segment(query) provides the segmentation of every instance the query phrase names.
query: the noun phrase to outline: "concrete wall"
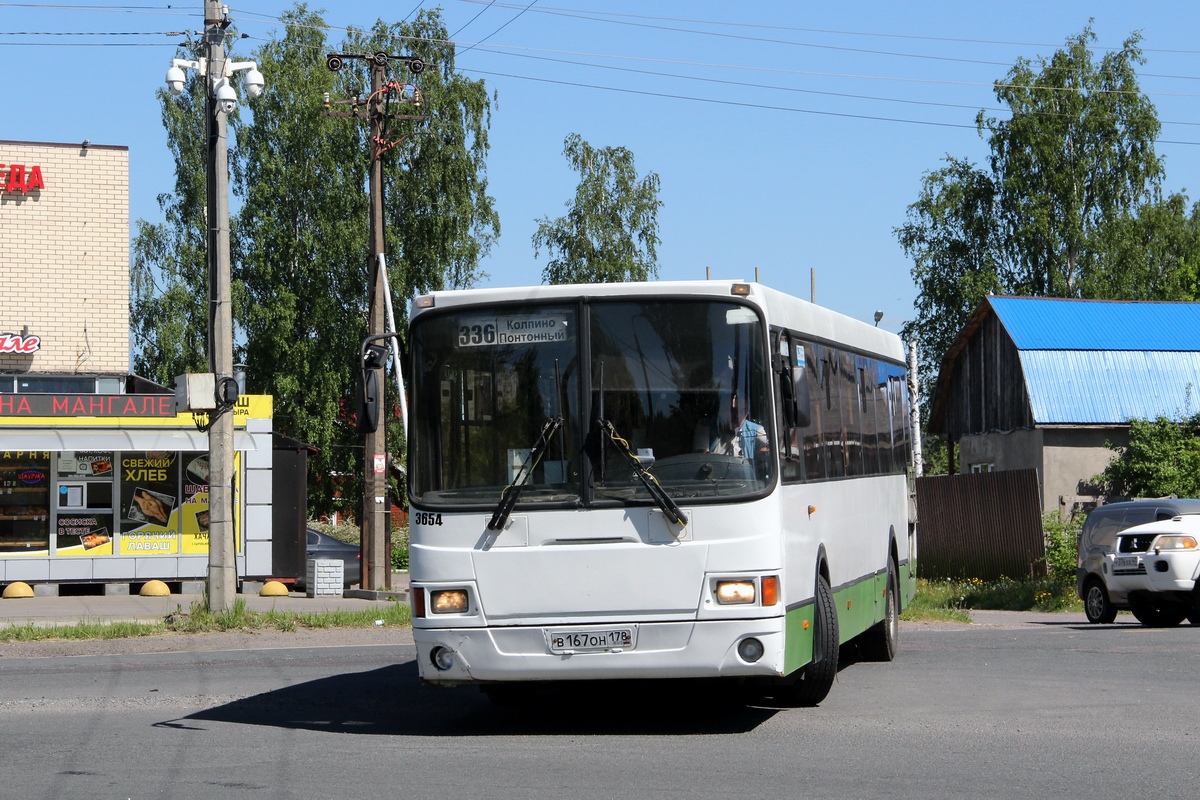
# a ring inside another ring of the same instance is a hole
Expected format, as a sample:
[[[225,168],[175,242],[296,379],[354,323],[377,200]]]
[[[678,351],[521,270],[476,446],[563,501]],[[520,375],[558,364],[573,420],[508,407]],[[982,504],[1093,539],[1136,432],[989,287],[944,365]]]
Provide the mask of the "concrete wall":
[[[961,473],[969,473],[973,464],[993,464],[995,471],[1022,469],[1040,469],[1042,464],[1042,432],[1036,429],[1005,432],[995,432],[979,435],[964,435],[959,442],[958,468]]]
[[[1079,497],[1090,497],[1096,495],[1090,479],[1103,470],[1115,454],[1105,443],[1124,444],[1128,442],[1128,429],[1121,427],[1046,427],[1037,429],[963,436],[959,442],[958,471],[969,474],[972,464],[991,463],[996,471],[1032,468],[1038,470],[1043,512],[1060,512],[1064,501],[1069,507]]]
[[[1106,446],[1106,440],[1118,445],[1128,444],[1128,428],[1087,428],[1055,427],[1043,429],[1044,442],[1043,459],[1043,503],[1045,511],[1061,512],[1065,508],[1068,513],[1076,498],[1097,496],[1097,492],[1091,481],[1092,477],[1102,472],[1117,453]]]
[[[128,148],[117,146],[0,142],[0,229],[4,232],[0,258],[0,333],[21,333],[24,327],[41,339],[40,350],[30,355],[0,354],[0,372],[16,372],[125,375],[129,367],[129,239]],[[34,166],[38,167],[45,187],[18,191],[10,182],[17,164],[28,181]]]

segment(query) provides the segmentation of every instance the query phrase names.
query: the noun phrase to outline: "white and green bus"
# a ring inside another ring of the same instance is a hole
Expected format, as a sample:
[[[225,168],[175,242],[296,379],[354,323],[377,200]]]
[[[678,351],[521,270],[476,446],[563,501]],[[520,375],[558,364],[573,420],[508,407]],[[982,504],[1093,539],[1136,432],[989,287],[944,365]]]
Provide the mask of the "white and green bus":
[[[416,298],[411,313],[409,475],[413,630],[421,679],[434,684],[477,683],[497,690],[527,682],[590,679],[727,678],[758,685],[787,703],[816,704],[826,696],[837,673],[839,645],[857,639],[866,658],[890,660],[896,652],[899,613],[915,593],[915,529],[910,519],[911,438],[904,349],[898,336],[755,283],[701,281],[510,288],[438,292]]]

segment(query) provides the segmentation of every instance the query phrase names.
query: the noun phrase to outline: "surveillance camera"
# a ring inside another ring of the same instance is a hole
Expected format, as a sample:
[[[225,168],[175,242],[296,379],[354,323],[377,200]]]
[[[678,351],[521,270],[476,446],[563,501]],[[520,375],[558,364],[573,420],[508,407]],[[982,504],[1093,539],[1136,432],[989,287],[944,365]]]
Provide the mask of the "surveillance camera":
[[[246,75],[244,81],[244,88],[249,99],[254,99],[260,96],[263,91],[265,83],[262,73],[255,67],[249,70]]]
[[[227,114],[233,113],[236,110],[237,102],[236,94],[227,79],[223,79],[217,84],[215,95],[215,99],[221,111]]]
[[[183,90],[185,81],[185,75],[182,69],[176,66],[172,66],[168,71],[166,75],[166,81],[170,94],[177,96],[181,94]]]

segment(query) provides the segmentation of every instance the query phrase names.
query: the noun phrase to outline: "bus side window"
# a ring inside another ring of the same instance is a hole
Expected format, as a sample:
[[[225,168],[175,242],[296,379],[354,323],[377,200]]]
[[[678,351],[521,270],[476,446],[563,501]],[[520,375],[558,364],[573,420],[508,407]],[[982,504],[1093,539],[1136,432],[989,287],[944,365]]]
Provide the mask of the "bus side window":
[[[876,423],[878,456],[881,473],[886,474],[893,472],[893,446],[892,437],[893,431],[891,419],[891,398],[888,390],[887,365],[876,361],[874,372],[875,376],[874,389],[876,404]]]
[[[822,367],[821,348],[817,345],[804,343],[806,380],[808,384],[810,413],[810,420],[803,432],[803,445],[807,479],[812,480],[820,480],[826,478],[825,455],[822,439],[823,421],[823,391],[820,371]]]
[[[802,481],[805,477],[803,454],[802,427],[808,423],[809,409],[808,385],[804,365],[804,349],[787,331],[780,331],[776,333],[775,346],[776,353],[774,363],[779,411],[779,458],[781,479],[788,482]]]

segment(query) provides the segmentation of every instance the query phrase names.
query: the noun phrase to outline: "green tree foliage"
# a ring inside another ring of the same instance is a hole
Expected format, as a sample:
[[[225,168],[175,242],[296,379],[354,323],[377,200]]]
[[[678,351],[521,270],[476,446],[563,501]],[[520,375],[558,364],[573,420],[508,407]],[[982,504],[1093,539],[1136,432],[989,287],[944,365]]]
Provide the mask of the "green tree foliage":
[[[393,121],[382,138],[397,143],[383,155],[386,259],[398,329],[406,328],[407,299],[414,292],[470,285],[481,276],[477,265],[498,234],[499,222],[486,182],[487,131],[491,100],[482,82],[468,80],[454,70],[454,49],[438,11],[423,11],[412,22],[394,25],[377,22],[370,32],[351,30],[342,44],[327,43],[323,18],[300,4],[283,16],[284,34],[250,54],[265,77],[266,89],[243,118],[232,118],[231,188],[241,204],[232,228],[235,321],[240,332],[237,356],[248,365],[249,391],[274,395],[275,430],[318,447],[310,462],[309,508],[318,514],[335,506],[335,497],[356,498],[362,471],[361,438],[355,434],[351,414],[359,342],[367,333],[370,128],[365,115],[359,120],[323,116],[325,92],[335,99],[369,94],[370,81],[365,62],[351,59],[339,74],[327,70],[325,56],[328,52],[416,54],[431,66],[414,80],[401,62],[393,62],[388,76],[408,85],[392,97],[391,113],[428,115],[429,122]],[[174,149],[189,136],[203,137],[203,108],[163,96],[165,113],[179,124],[167,128]],[[169,199],[181,208],[205,209],[203,147],[197,160],[177,158],[178,182],[199,192]],[[170,245],[190,231],[168,212],[159,249],[147,238],[146,274],[154,275],[171,268]],[[188,273],[179,294],[205,309],[206,282]],[[395,425],[388,438],[392,452],[403,450],[403,437]],[[161,356],[147,342],[140,348],[148,365]],[[135,326],[141,326],[145,306],[134,305]],[[421,108],[414,108],[414,83],[420,88]],[[179,326],[194,335],[190,319]],[[199,259],[203,263],[203,238],[199,239]],[[154,299],[156,289],[148,283],[147,295]]]
[[[567,215],[553,220],[543,216],[532,239],[536,257],[544,249],[550,257],[542,278],[550,284],[642,281],[657,275],[658,213],[661,202],[658,198],[659,176],[652,172],[638,180],[633,153],[623,147],[594,148],[577,134],[569,134],[564,143],[564,154],[572,169],[581,175],[574,200],[567,203]]]
[[[1099,299],[1137,300],[1194,299],[1200,296],[1200,204],[1193,205],[1189,214],[1186,197],[1180,194],[1172,194],[1163,200],[1143,205],[1136,215],[1122,215],[1111,221],[1101,232],[1103,252],[1106,256],[1106,269],[1085,275],[1080,284],[1081,296]]]
[[[990,175],[961,159],[948,158],[946,166],[926,176],[919,199],[908,209],[909,222],[897,231],[901,246],[914,261],[912,276],[919,290],[915,303],[917,318],[907,323],[902,333],[904,339],[918,338],[923,375],[936,377],[938,363],[981,298],[1001,288],[1001,239],[996,219],[996,186]],[[931,386],[933,382],[927,378],[925,384]]]
[[[906,222],[895,231],[902,248],[913,261],[912,276],[919,290],[916,318],[906,324],[903,334],[919,340],[926,386],[932,387],[943,355],[972,312],[988,293],[1061,297],[1115,297],[1145,299],[1189,299],[1195,296],[1197,265],[1200,260],[1200,220],[1194,207],[1189,217],[1182,194],[1161,199],[1162,164],[1153,147],[1160,126],[1154,106],[1139,88],[1135,68],[1143,62],[1139,34],[1130,35],[1122,47],[1096,60],[1089,49],[1095,38],[1090,25],[1049,58],[1032,63],[1022,58],[995,87],[996,98],[1009,110],[1006,118],[978,114],[978,129],[991,153],[985,168],[949,155],[942,167],[925,175],[917,201],[908,207]]]
[[[1135,68],[1144,62],[1139,45],[1140,34],[1131,34],[1120,50],[1107,53],[1096,63],[1089,47],[1096,39],[1089,26],[1036,69],[1022,58],[995,88],[996,98],[1009,109],[1007,120],[978,114],[980,133],[987,132],[991,151],[990,168],[998,188],[997,211],[1005,247],[1005,287],[1013,293],[1057,297],[1076,297],[1081,276],[1098,267],[1103,253],[1098,234],[1106,224],[1155,199],[1164,171],[1153,145],[1160,128],[1155,107],[1139,88]]]
[[[1162,417],[1151,420],[1132,420],[1128,444],[1121,446],[1108,444],[1117,453],[1104,472],[1094,478],[1109,496],[1136,497],[1160,497],[1172,495],[1182,497],[1200,497],[1200,414],[1178,420]]]

